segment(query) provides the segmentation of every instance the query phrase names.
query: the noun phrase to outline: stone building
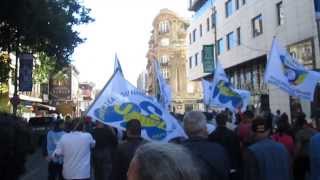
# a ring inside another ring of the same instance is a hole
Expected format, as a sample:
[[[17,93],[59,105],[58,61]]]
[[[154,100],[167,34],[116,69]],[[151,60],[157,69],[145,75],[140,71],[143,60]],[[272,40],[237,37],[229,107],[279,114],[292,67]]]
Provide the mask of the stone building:
[[[186,65],[187,61],[186,54],[187,47],[186,46],[186,41],[187,29],[189,25],[188,22],[181,18],[175,13],[167,9],[162,9],[158,15],[155,18],[153,22],[153,28],[149,44],[149,49],[147,55],[148,60],[147,67],[147,93],[155,97],[158,93],[157,83],[155,80],[153,65],[153,60],[158,60],[160,65],[161,71],[164,77],[170,85],[172,93],[172,99],[171,110],[176,113],[183,113],[186,111],[195,110],[199,109],[198,103],[201,98],[201,91],[196,91],[196,86],[200,86],[198,82],[192,82],[187,80],[186,71]]]

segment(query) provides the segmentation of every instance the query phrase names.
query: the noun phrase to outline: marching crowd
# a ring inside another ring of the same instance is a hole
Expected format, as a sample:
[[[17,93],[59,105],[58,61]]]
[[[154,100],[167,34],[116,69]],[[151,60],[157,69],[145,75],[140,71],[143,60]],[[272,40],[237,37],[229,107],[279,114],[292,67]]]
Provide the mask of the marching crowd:
[[[257,115],[248,109],[243,113],[237,115],[237,125],[235,129],[228,128],[227,123],[230,119],[230,114],[226,111],[221,112],[214,116],[216,126],[215,130],[209,133],[207,129],[207,117],[201,112],[194,111],[186,113],[180,121],[188,138],[179,138],[173,139],[168,143],[156,143],[145,140],[141,137],[142,128],[138,119],[132,119],[127,123],[125,132],[115,129],[98,121],[94,122],[77,119],[64,121],[59,119],[54,121],[51,130],[47,133],[44,153],[48,163],[48,180],[64,179],[85,180],[94,178],[96,180],[223,180],[320,180],[320,133],[311,125],[307,123],[305,114],[301,112],[293,119],[293,123],[289,123],[288,115],[279,111],[274,115],[269,111]],[[31,140],[25,135],[27,131],[19,120],[12,120],[16,117],[8,115],[1,115],[0,177],[5,180],[10,179],[16,179],[22,172],[25,156],[20,154],[27,154],[30,150],[23,148],[13,147],[14,142],[19,141],[20,136],[25,136],[20,141],[27,143]],[[20,171],[16,173],[11,173],[10,167]]]

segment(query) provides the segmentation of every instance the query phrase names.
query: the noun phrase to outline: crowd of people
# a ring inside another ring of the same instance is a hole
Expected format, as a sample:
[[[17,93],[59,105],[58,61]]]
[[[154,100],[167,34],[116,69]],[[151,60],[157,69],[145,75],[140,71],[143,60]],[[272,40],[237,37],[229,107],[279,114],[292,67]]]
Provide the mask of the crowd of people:
[[[48,180],[88,180],[94,176],[95,180],[221,180],[320,180],[320,133],[307,122],[305,114],[300,112],[290,124],[288,115],[279,111],[274,115],[269,111],[258,114],[248,110],[243,113],[237,115],[236,128],[229,128],[227,124],[232,117],[226,110],[213,116],[216,126],[215,130],[209,133],[207,127],[208,119],[203,112],[194,111],[186,113],[182,118],[181,123],[188,138],[178,138],[166,143],[158,143],[147,141],[141,137],[142,129],[139,119],[132,119],[127,123],[125,132],[102,123],[98,121],[94,122],[78,119],[64,121],[60,119],[54,120],[51,130],[47,133],[46,140],[45,157],[48,162]],[[1,150],[0,177],[8,177],[3,179],[16,179],[10,177],[19,174],[23,173],[21,163],[25,162],[25,157],[20,157],[20,168],[16,168],[19,173],[11,173],[1,170],[10,168],[6,164],[14,153],[26,154],[31,150],[18,148],[9,143],[17,141],[15,133],[23,133],[18,120],[13,121],[8,116],[7,121],[1,120],[0,133],[5,134],[1,136],[3,146]],[[28,139],[21,139],[20,142],[28,142]],[[12,130],[2,127],[12,127]]]

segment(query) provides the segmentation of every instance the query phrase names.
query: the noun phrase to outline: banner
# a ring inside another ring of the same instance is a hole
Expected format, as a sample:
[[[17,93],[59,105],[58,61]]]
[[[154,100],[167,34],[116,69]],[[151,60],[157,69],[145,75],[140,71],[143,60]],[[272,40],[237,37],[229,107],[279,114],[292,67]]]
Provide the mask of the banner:
[[[137,89],[126,80],[124,78],[119,70],[115,72],[98,97],[88,110],[87,115],[95,119],[114,127],[125,130],[128,121],[132,119],[136,119],[140,121],[142,126],[142,137],[149,140],[166,142],[177,137],[186,137],[185,133],[174,117],[169,114],[158,102],[154,101],[153,97],[146,96],[143,92]]]
[[[155,72],[157,83],[158,81],[159,90],[159,94],[157,97],[158,102],[167,110],[169,109],[170,105],[172,99],[170,86],[167,83],[165,79],[164,79],[162,74],[160,70],[160,66],[158,61],[156,60],[153,61],[154,65]]]
[[[317,84],[320,80],[320,73],[313,71],[307,70],[304,66],[300,64],[292,57],[290,55],[284,48],[280,46],[276,39],[274,39],[272,45],[271,53],[268,58],[267,68],[266,66],[265,80],[267,83],[272,84],[276,86],[287,93],[292,96],[298,97],[306,100],[313,101],[315,88]]]
[[[243,90],[235,89],[231,83],[230,83],[228,78],[219,62],[217,62],[217,64],[214,75],[214,79],[212,83],[213,85],[211,104],[217,106],[228,108],[232,111],[234,112],[241,111],[245,111],[247,106],[250,101],[250,92],[245,90]]]
[[[19,91],[32,91],[33,81],[32,75],[33,67],[33,55],[31,54],[23,54],[19,56],[20,63],[19,76]]]
[[[213,72],[214,62],[214,46],[213,44],[211,45],[205,45],[203,46],[202,55],[202,59],[203,69],[204,73],[209,73]]]

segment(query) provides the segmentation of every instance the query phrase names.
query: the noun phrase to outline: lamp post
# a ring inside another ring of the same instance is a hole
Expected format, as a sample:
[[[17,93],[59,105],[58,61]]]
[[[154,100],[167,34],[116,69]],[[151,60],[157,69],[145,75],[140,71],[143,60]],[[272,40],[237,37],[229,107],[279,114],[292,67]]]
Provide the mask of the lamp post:
[[[214,30],[214,63],[213,61],[214,65],[214,69],[216,67],[216,63],[218,59],[218,51],[217,36],[217,24],[216,20],[217,14],[216,8],[213,4],[213,0],[211,0],[211,6],[213,17],[212,16],[212,21],[213,25],[212,23]]]

